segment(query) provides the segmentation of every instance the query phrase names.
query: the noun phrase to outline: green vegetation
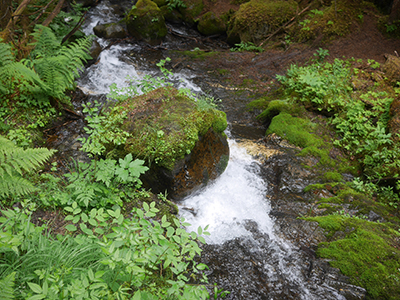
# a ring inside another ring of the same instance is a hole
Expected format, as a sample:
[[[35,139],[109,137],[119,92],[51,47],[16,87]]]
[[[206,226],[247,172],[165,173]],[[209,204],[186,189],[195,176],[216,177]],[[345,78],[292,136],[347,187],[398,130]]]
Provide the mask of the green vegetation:
[[[55,105],[69,105],[69,99],[65,94],[66,90],[74,88],[75,80],[79,75],[78,71],[83,67],[83,63],[90,57],[87,52],[91,44],[90,38],[83,38],[66,46],[62,46],[50,28],[37,25],[32,36],[36,42],[32,43],[33,48],[28,57],[18,61],[16,59],[15,50],[8,44],[0,42],[0,54],[2,58],[0,62],[0,116],[5,122],[0,129],[7,132],[12,126],[19,125],[18,133],[29,131],[45,126],[56,113]],[[29,142],[30,137],[20,142]]]
[[[346,35],[351,31],[351,27],[355,24],[363,21],[363,13],[367,6],[360,2],[363,1],[350,1],[338,0],[336,1],[331,1],[327,6],[323,6],[318,9],[314,9],[303,15],[296,25],[289,28],[288,31],[291,36],[296,38],[299,42],[306,41],[319,37],[323,37],[324,40],[330,40],[336,37]]]
[[[254,52],[263,52],[264,50],[262,47],[256,46],[251,42],[242,42],[238,44],[235,44],[236,47],[230,49],[230,51],[235,52],[241,52],[245,51]]]
[[[171,170],[174,166],[175,162],[191,152],[199,138],[211,128],[218,133],[222,133],[227,127],[226,114],[216,109],[215,99],[205,96],[198,96],[186,90],[176,90],[168,80],[171,72],[163,67],[169,59],[161,61],[158,65],[164,75],[160,77],[145,76],[143,80],[131,79],[131,85],[125,88],[119,89],[113,84],[109,96],[120,101],[111,111],[105,112],[106,116],[95,117],[91,131],[97,134],[91,136],[91,143],[88,147],[105,150],[108,146],[107,153],[119,157],[129,153],[147,161],[148,165],[154,164]],[[145,118],[138,118],[133,121],[125,118],[128,111],[133,112],[140,111]],[[114,149],[110,144],[115,145]],[[141,92],[146,93],[141,96]]]
[[[18,147],[12,142],[0,136],[0,197],[6,197],[12,195],[25,195],[36,190],[36,189],[30,181],[22,177],[25,172],[31,172],[47,161],[56,150],[49,150],[45,148],[39,148],[33,149],[31,148],[25,149]]]
[[[199,227],[197,232],[188,233],[180,227],[187,225],[183,220],[174,219],[173,223],[167,221],[165,215],[159,222],[153,219],[158,211],[154,203],[144,204],[143,210],[134,208],[131,217],[125,217],[119,208],[109,209],[94,209],[80,214],[79,232],[76,236],[66,235],[52,236],[45,226],[35,226],[30,221],[32,214],[31,206],[4,210],[0,219],[2,234],[0,241],[0,263],[1,284],[9,283],[7,292],[11,299],[96,299],[133,299],[179,299],[205,299],[208,295],[203,285],[188,284],[190,278],[195,278],[199,281],[207,280],[201,273],[207,266],[195,262],[194,257],[201,253],[197,241],[205,242],[201,234],[209,234]],[[75,217],[81,209],[76,204],[65,208],[70,214],[64,220],[71,220],[76,224]],[[71,224],[65,227],[74,232],[76,227]]]
[[[350,277],[353,284],[362,286],[366,288],[370,296],[374,299],[396,299],[400,292],[400,251],[392,245],[400,236],[398,231],[394,230],[390,225],[371,222],[354,217],[344,213],[321,217],[306,218],[307,220],[319,222],[320,226],[328,231],[332,241],[321,244],[318,250],[318,255],[325,258],[335,259],[331,261],[332,266],[339,268],[344,274]],[[337,240],[335,237],[340,232],[346,236]]]

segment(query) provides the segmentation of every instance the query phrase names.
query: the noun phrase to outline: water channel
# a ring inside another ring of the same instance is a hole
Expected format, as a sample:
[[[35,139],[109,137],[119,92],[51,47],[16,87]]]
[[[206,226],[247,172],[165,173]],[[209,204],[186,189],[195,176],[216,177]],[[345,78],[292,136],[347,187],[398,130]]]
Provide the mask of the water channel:
[[[205,188],[188,197],[178,204],[181,214],[195,228],[208,225],[211,235],[207,237],[207,244],[204,248],[202,259],[210,268],[207,272],[211,283],[215,282],[219,287],[232,292],[224,299],[330,299],[360,299],[351,292],[352,298],[342,291],[351,285],[341,286],[340,274],[336,271],[327,271],[327,267],[321,267],[313,258],[300,251],[299,247],[278,235],[275,219],[271,215],[271,203],[267,192],[269,184],[262,175],[265,166],[251,156],[238,140],[251,142],[261,137],[261,132],[256,130],[244,137],[238,135],[231,122],[227,132],[231,152],[228,167],[220,177]],[[158,71],[155,65],[159,60],[165,58],[164,52],[135,42],[123,42],[109,45],[110,41],[97,39],[103,49],[97,62],[86,69],[78,81],[78,86],[88,97],[88,101],[105,98],[111,84],[116,83],[118,87],[128,86],[127,76],[141,78],[146,74],[156,76]],[[207,81],[206,74],[199,74],[190,69],[182,67],[174,75],[172,79],[178,88],[188,88],[197,93],[202,93],[201,82]],[[98,6],[90,11],[84,29],[85,34],[93,34],[93,27],[97,24],[118,21],[119,17],[112,13],[107,1],[102,1]],[[163,46],[171,49],[180,43],[167,38]],[[75,133],[70,144],[75,146],[76,137],[81,133]],[[180,27],[173,30],[182,30],[186,34],[194,34]],[[232,119],[227,109],[228,119]],[[79,103],[75,106],[79,111]],[[223,92],[221,99],[224,104]]]

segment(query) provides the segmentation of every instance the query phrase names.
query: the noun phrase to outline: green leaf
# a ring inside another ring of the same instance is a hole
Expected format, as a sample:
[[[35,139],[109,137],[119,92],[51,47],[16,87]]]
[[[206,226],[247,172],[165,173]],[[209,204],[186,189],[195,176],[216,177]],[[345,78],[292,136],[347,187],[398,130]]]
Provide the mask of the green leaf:
[[[65,226],[65,230],[66,228],[67,230],[72,232],[77,230],[76,226],[75,226],[71,224],[67,224],[69,225]]]
[[[137,291],[136,291],[132,299],[133,300],[141,300],[141,291],[139,290]]]
[[[37,294],[41,294],[43,291],[41,286],[35,283],[29,282],[27,283],[28,285],[31,289],[31,290]]]

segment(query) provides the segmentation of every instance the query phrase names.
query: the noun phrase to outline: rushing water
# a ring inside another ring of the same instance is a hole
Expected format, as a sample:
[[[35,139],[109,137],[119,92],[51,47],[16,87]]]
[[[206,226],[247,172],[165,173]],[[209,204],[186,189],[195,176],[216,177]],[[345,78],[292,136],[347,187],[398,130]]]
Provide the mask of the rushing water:
[[[313,262],[295,247],[277,236],[274,229],[274,220],[270,216],[270,203],[266,193],[267,185],[260,173],[262,166],[248,154],[245,149],[237,144],[234,137],[230,137],[230,159],[227,169],[220,177],[205,188],[188,197],[179,203],[180,213],[192,225],[187,229],[196,231],[199,226],[209,225],[210,236],[205,236],[208,243],[204,248],[202,260],[210,266],[209,278],[220,286],[233,292],[225,299],[346,299],[321,276],[313,273]],[[111,83],[116,83],[118,87],[126,87],[129,83],[127,76],[142,79],[145,74],[156,76],[160,73],[155,66],[154,53],[148,54],[137,45],[125,43],[112,45],[102,52],[97,63],[86,69],[77,83],[84,93],[97,96],[108,94]],[[108,10],[107,1],[103,2],[90,12],[84,30],[86,34],[92,34],[93,27],[99,22],[116,21],[116,17]],[[202,91],[194,82],[197,76],[193,72],[184,69],[171,78],[178,88],[188,88],[197,93]],[[104,48],[109,42],[100,39],[99,43]],[[163,54],[157,53],[156,57],[163,58]]]
[[[223,174],[214,182],[202,190],[188,197],[179,203],[181,214],[192,225],[187,229],[196,231],[199,226],[209,225],[209,231],[211,235],[206,237],[207,242],[219,244],[237,237],[247,236],[250,234],[246,227],[246,223],[250,220],[256,222],[262,232],[272,236],[273,221],[269,216],[270,207],[265,195],[265,185],[264,181],[258,174],[259,167],[256,161],[249,156],[244,148],[240,148],[234,140],[229,139],[230,153],[230,160],[227,168]]]

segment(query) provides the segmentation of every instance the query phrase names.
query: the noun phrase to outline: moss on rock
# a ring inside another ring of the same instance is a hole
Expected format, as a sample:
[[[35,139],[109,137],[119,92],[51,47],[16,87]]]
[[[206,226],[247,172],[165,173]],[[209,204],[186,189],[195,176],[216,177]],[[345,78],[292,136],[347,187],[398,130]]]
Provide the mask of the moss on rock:
[[[147,42],[152,43],[158,43],[161,39],[167,35],[167,29],[165,23],[164,17],[162,13],[157,4],[150,0],[139,0],[136,5],[132,9],[126,18],[126,23],[128,32],[132,35],[139,39],[143,39]]]
[[[352,283],[366,288],[368,294],[371,299],[397,299],[400,292],[400,251],[398,248],[398,240],[400,240],[400,234],[389,224],[382,224],[368,221],[345,215],[336,214],[327,216],[320,217],[306,218],[310,221],[317,221],[321,227],[328,231],[327,235],[333,239],[329,242],[325,242],[320,244],[317,254],[321,257],[331,259],[330,264],[334,267],[339,268],[343,274],[350,277]],[[343,236],[335,241],[334,236]]]
[[[210,11],[203,15],[199,18],[199,22],[197,28],[199,32],[205,35],[211,35],[222,34],[226,32],[226,22],[221,17],[217,17],[214,12]]]
[[[255,44],[258,44],[264,40],[267,36],[293,17],[295,16],[298,5],[296,1],[292,0],[286,1],[270,0],[266,1],[258,0],[252,0],[249,2],[241,5],[239,10],[236,13],[231,22],[231,25],[228,31],[228,41],[230,37],[239,36],[242,42],[251,42]]]
[[[122,127],[125,131],[129,132],[131,136],[127,141],[125,146],[124,153],[130,153],[149,162],[168,169],[172,169],[176,161],[183,158],[186,154],[190,153],[193,149],[200,136],[204,135],[212,127],[216,133],[222,133],[226,128],[227,124],[226,119],[226,115],[222,112],[212,108],[206,109],[200,109],[195,101],[184,94],[173,88],[160,88],[147,94],[130,99],[121,104],[127,112],[128,116]]]
[[[179,10],[183,17],[183,20],[188,24],[192,26],[195,25],[197,17],[198,17],[203,10],[204,6],[203,0],[186,0],[184,3],[186,7],[180,7]]]

